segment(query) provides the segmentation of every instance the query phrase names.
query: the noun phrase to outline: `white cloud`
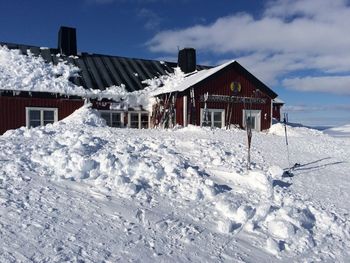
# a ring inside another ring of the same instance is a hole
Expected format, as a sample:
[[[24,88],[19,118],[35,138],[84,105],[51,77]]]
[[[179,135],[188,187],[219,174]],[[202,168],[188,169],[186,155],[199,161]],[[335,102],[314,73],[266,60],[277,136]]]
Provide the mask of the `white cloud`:
[[[314,77],[294,78],[284,79],[282,83],[286,88],[301,91],[310,91],[329,92],[332,90],[334,91],[331,93],[339,94],[350,95],[350,76],[324,76],[320,77]]]
[[[145,28],[150,30],[154,30],[158,28],[160,24],[162,19],[161,18],[158,14],[151,10],[146,8],[143,8],[139,10],[138,15],[141,18],[145,20],[144,26]]]
[[[283,106],[282,110],[285,112],[306,112],[311,113],[309,112],[330,111],[349,111],[350,109],[350,105],[346,105],[342,104],[338,105],[314,105],[306,104],[308,105],[302,104],[300,105],[287,105]]]
[[[282,79],[289,73],[307,70],[317,71],[321,75],[343,75],[350,72],[350,36],[349,32],[350,16],[350,8],[346,0],[277,0],[268,2],[261,17],[256,18],[247,13],[241,13],[219,18],[211,24],[197,25],[187,28],[161,31],[148,42],[149,49],[154,52],[160,52],[175,54],[178,46],[182,47],[189,46],[194,47],[204,52],[208,52],[236,59],[269,85],[275,84]],[[299,90],[318,91],[350,95],[346,87],[349,77],[325,77],[323,80],[332,85],[320,85],[319,78],[312,78],[308,78],[282,81],[290,88]],[[296,81],[304,87],[295,86]]]

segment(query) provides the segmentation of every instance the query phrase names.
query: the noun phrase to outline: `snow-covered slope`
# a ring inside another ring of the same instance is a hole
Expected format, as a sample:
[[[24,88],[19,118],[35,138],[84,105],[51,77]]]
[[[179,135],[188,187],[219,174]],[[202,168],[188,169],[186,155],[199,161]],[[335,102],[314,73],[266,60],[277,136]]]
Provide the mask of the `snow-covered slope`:
[[[344,125],[339,127],[335,127],[328,129],[324,130],[324,133],[331,135],[329,136],[338,137],[350,137],[350,124],[346,125]]]
[[[85,106],[66,119],[52,125],[29,130],[25,128],[9,131],[0,137],[0,262],[60,262],[64,261],[107,262],[125,261],[148,262],[218,262],[331,261],[345,262],[349,258],[350,234],[350,181],[349,176],[350,140],[340,140],[306,129],[290,137],[290,160],[301,164],[294,172],[295,176],[291,178],[282,178],[283,168],[288,167],[282,127],[275,126],[272,133],[253,133],[253,170],[246,172],[246,159],[245,132],[240,130],[214,130],[192,126],[173,130],[137,130],[108,128],[95,111]]]

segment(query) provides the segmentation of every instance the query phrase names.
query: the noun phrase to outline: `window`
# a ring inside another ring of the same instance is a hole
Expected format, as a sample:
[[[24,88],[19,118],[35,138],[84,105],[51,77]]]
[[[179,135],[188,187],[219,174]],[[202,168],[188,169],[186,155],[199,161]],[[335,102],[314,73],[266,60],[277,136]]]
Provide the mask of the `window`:
[[[141,128],[143,129],[147,129],[148,127],[149,121],[149,117],[148,113],[141,113]]]
[[[260,131],[261,119],[261,111],[259,110],[243,110],[243,127],[246,127],[247,124],[250,125],[251,129],[253,130]]]
[[[124,127],[124,115],[122,112],[110,111],[100,111],[101,117],[105,120],[107,125],[111,127]]]
[[[224,127],[224,122],[225,116],[224,118],[225,113],[224,109],[207,109],[207,117],[208,119],[206,123],[204,119],[205,119],[204,113],[205,113],[203,108],[201,108],[201,116],[200,120],[201,122],[201,126],[216,127],[220,128]]]
[[[33,127],[44,126],[44,125],[56,122],[58,119],[58,109],[56,108],[50,108],[30,107],[26,107],[26,125],[28,128]]]
[[[254,116],[249,116],[249,113],[246,119],[246,122],[249,128],[250,126],[251,128],[251,129],[255,130],[256,128],[256,124],[255,126],[256,122],[256,117]]]
[[[132,128],[139,128],[139,113],[129,113],[130,122],[129,123],[129,127]]]
[[[145,129],[149,128],[149,116],[148,112],[129,112],[128,117],[128,127],[130,128],[134,128]]]

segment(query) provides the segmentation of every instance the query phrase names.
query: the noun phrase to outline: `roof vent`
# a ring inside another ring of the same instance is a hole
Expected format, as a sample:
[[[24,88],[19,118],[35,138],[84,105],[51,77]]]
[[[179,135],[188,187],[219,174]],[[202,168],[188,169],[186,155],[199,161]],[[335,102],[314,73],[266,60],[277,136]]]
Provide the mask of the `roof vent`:
[[[58,35],[58,48],[60,53],[68,56],[73,55],[77,55],[77,48],[76,33],[76,29],[74,28],[61,26]]]
[[[188,73],[192,72],[196,70],[196,50],[193,48],[185,48],[181,50],[180,50],[178,54],[178,65],[180,68],[184,73]]]

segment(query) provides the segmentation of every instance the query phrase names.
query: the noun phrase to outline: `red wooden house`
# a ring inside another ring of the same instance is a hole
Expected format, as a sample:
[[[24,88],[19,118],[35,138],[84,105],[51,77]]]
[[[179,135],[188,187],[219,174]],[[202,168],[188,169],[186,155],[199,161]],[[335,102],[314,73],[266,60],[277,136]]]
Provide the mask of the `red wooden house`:
[[[207,69],[191,74],[195,67],[195,61],[191,61],[195,56],[195,49],[182,49],[179,55],[179,65],[183,71],[189,73],[185,80],[174,89],[168,92],[160,91],[157,97],[160,98],[160,102],[167,101],[175,101],[176,117],[175,123],[184,126],[189,124],[205,126],[228,127],[233,126],[244,128],[247,120],[251,125],[252,129],[259,131],[267,129],[271,126],[273,116],[273,112],[278,115],[280,110],[273,111],[273,101],[278,95],[259,80],[236,61],[230,61],[219,66]],[[186,55],[182,55],[182,53],[190,53]]]
[[[71,82],[86,89],[104,91],[109,87],[123,85],[128,92],[144,89],[147,85],[144,81],[150,79],[173,73],[175,67],[179,66],[183,72],[187,73],[182,84],[170,91],[164,91],[161,87],[156,95],[163,111],[148,112],[142,105],[136,106],[124,105],[124,101],[117,101],[106,98],[99,98],[91,99],[95,108],[99,109],[102,117],[106,120],[108,125],[116,127],[147,128],[164,120],[164,113],[171,106],[174,113],[171,121],[172,125],[178,124],[185,126],[189,124],[223,127],[233,125],[244,127],[247,119],[257,131],[267,129],[271,126],[273,114],[279,115],[279,108],[273,112],[273,100],[277,97],[275,93],[235,61],[229,62],[217,67],[209,67],[196,65],[195,49],[184,49],[179,52],[178,63],[139,59],[77,52],[75,28],[60,27],[59,35],[58,48],[45,49],[33,46],[0,42],[0,46],[6,46],[10,49],[19,49],[25,56],[29,51],[35,55],[41,57],[48,63],[56,64],[60,61],[66,61],[80,68],[79,76],[70,78]],[[56,92],[18,90],[14,86],[13,90],[0,88],[0,133],[23,126],[32,127],[43,125],[57,121],[69,115],[84,104],[84,97]]]

